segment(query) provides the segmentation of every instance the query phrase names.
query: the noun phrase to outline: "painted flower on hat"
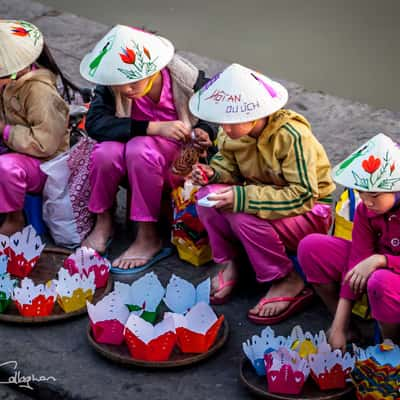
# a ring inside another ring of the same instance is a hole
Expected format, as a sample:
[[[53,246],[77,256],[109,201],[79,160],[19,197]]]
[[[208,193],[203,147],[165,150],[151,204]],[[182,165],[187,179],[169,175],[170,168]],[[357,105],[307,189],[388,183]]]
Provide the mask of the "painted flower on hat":
[[[381,160],[379,158],[375,158],[373,155],[369,155],[371,156],[367,159],[362,161],[362,166],[364,170],[370,174],[372,174],[379,168],[381,164]]]
[[[11,30],[14,35],[22,37],[27,37],[27,36],[33,39],[35,46],[41,37],[41,34],[39,30],[33,25],[28,22],[24,21],[19,21],[13,26],[12,26]]]
[[[362,161],[361,166],[370,176],[367,178],[363,178],[353,170],[352,174],[355,180],[355,185],[362,189],[368,191],[375,187],[378,189],[392,191],[393,185],[400,181],[399,177],[391,178],[392,173],[395,169],[395,162],[391,162],[391,158],[387,150],[383,159],[371,155]]]
[[[12,33],[17,36],[25,36],[29,35],[29,31],[22,27],[14,26],[12,28]]]
[[[125,75],[129,79],[141,79],[148,76],[157,71],[157,68],[155,62],[157,58],[151,61],[151,56],[149,51],[144,45],[142,50],[136,42],[132,41],[132,48],[125,46],[125,49],[122,49],[123,53],[120,53],[120,57],[123,62],[132,66],[132,69],[128,69],[118,68],[118,71]]]
[[[136,55],[134,51],[128,47],[127,47],[121,51],[123,51],[123,53],[120,53],[120,56],[122,61],[127,64],[134,64],[136,59]]]
[[[146,55],[149,60],[151,59],[151,56],[149,50],[145,47],[143,47],[143,51]]]

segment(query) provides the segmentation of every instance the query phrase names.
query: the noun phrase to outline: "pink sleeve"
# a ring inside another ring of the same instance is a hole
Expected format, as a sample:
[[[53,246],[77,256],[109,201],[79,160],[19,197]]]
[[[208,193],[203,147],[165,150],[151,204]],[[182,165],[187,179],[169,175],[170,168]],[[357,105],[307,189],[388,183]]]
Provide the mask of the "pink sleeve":
[[[384,254],[387,260],[387,268],[389,268],[393,270],[398,273],[400,273],[400,256],[396,256],[392,254]]]
[[[4,141],[6,141],[7,143],[10,134],[11,126],[7,124],[7,126],[6,124],[3,130],[3,137]]]
[[[352,243],[347,268],[343,275],[343,278],[349,270],[353,269],[358,263],[376,253],[374,244],[375,240],[375,232],[370,224],[368,216],[366,214],[366,209],[363,203],[360,203],[356,210],[353,226],[352,237]],[[354,299],[356,297],[347,283],[342,283],[340,293],[340,297],[350,299]]]

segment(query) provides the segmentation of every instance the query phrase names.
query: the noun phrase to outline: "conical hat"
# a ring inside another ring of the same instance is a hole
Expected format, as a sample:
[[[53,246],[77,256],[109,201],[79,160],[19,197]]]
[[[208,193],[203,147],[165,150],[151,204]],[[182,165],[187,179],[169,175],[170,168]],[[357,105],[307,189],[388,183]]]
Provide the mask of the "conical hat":
[[[191,113],[201,119],[216,123],[239,123],[253,121],[271,114],[283,107],[286,103],[288,99],[288,92],[282,85],[259,73],[238,64],[232,64],[223,71],[214,76],[210,81],[191,97],[189,102],[189,106]]]
[[[18,72],[32,64],[37,59],[41,53],[44,45],[43,36],[36,26],[26,21],[14,20],[0,20],[0,77],[8,76]]]
[[[138,29],[122,25],[116,25],[96,44],[93,50],[84,57],[80,65],[80,73],[87,80],[97,84],[106,85],[119,85],[136,82],[148,77],[160,70],[168,64],[172,58],[174,53],[174,48],[171,42],[162,37],[151,34]]]
[[[395,192],[400,191],[400,149],[399,144],[395,143],[392,139],[381,133],[372,138],[334,168],[332,174],[334,180],[341,185],[361,191],[376,192]]]

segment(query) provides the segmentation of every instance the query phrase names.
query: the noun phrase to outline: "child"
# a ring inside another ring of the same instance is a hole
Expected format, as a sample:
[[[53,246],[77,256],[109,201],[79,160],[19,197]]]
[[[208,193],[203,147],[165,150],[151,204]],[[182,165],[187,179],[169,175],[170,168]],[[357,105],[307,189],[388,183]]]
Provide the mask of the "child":
[[[308,281],[312,283],[318,293],[334,317],[329,333],[329,341],[333,347],[344,349],[351,333],[350,320],[353,300],[362,293],[367,291],[373,317],[379,322],[384,338],[400,340],[400,173],[399,169],[400,155],[399,145],[383,134],[379,134],[362,146],[334,169],[334,178],[336,182],[359,191],[362,201],[356,209],[352,234],[352,241],[324,235],[311,235],[302,240],[299,246],[298,257]]]
[[[1,153],[0,158],[0,213],[5,214],[5,219],[0,228],[0,233],[10,235],[22,229],[24,225],[23,207],[26,193],[40,193],[47,177],[40,169],[41,162],[52,158],[69,148],[69,135],[68,128],[69,108],[57,91],[56,84],[57,75],[61,77],[65,92],[68,96],[68,88],[78,89],[64,77],[54,61],[37,27],[27,21],[0,20],[0,101],[1,105],[0,120]]]
[[[198,198],[206,196],[209,201],[216,202],[215,206],[209,208],[198,206],[199,217],[209,234],[214,260],[226,265],[212,281],[212,294],[211,301],[215,304],[226,302],[237,282],[239,265],[238,260],[238,244],[244,247],[259,282],[272,282],[270,289],[257,305],[249,311],[248,316],[254,323],[273,324],[282,321],[309,302],[312,297],[312,290],[304,288],[304,282],[296,272],[287,251],[295,252],[299,241],[306,235],[313,232],[327,233],[331,223],[331,194],[335,187],[330,177],[330,164],[323,148],[313,135],[308,120],[291,110],[280,109],[287,103],[288,93],[283,86],[258,73],[237,64],[232,64],[191,98],[189,105],[192,113],[207,120],[220,123],[222,127],[218,142],[219,152],[213,158],[210,165],[195,165],[192,174],[194,182],[203,185],[208,182],[214,184],[200,190]],[[213,183],[224,183],[224,187]]]
[[[102,252],[106,250],[108,238],[112,237],[112,207],[119,186],[127,176],[132,193],[130,217],[139,224],[136,239],[124,253],[113,262],[113,272],[120,273],[138,271],[148,267],[169,254],[162,246],[156,223],[159,219],[162,194],[165,187],[171,187],[176,179],[171,173],[171,167],[185,141],[190,140],[192,128],[194,129],[195,145],[200,150],[207,149],[211,144],[215,128],[194,118],[189,112],[187,103],[193,90],[206,82],[203,73],[182,57],[175,55],[173,45],[166,39],[131,27],[118,25],[109,32],[81,62],[81,74],[88,80],[98,84],[86,121],[86,127],[89,135],[98,141],[93,153],[90,177],[92,191],[89,203],[89,210],[97,215],[96,225],[83,244]]]

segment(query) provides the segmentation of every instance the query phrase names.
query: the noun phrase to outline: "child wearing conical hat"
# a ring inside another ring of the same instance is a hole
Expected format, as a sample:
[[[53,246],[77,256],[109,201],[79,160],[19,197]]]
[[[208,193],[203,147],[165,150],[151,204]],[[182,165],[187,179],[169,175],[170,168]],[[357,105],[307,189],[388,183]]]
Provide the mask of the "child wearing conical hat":
[[[272,286],[255,307],[250,310],[247,317],[255,323],[272,324],[282,321],[312,300],[312,291],[306,288],[287,253],[296,252],[299,241],[306,235],[314,232],[327,233],[331,224],[331,194],[335,187],[330,176],[330,163],[322,146],[312,133],[309,122],[296,112],[282,108],[288,100],[287,90],[280,84],[257,72],[237,64],[233,64],[214,78],[191,98],[189,105],[192,113],[203,119],[219,123],[222,128],[218,138],[218,152],[212,159],[210,166],[195,164],[192,174],[195,183],[202,185],[210,183],[199,191],[198,214],[209,235],[214,260],[221,265],[221,269],[212,282],[211,303],[218,304],[226,302],[237,282],[241,247],[245,250],[259,282],[271,282]],[[203,203],[205,197],[209,204]]]
[[[1,141],[0,170],[0,213],[7,215],[0,229],[0,233],[10,235],[21,229],[24,224],[23,208],[25,193],[41,193],[47,177],[40,169],[41,163],[54,157],[69,148],[69,135],[68,128],[69,108],[57,91],[56,82],[57,75],[61,78],[66,96],[69,98],[68,89],[77,90],[75,86],[66,79],[54,61],[39,29],[29,22],[18,20],[0,20],[0,137]]]
[[[194,90],[206,82],[204,74],[188,61],[174,53],[174,46],[165,38],[127,26],[117,25],[98,42],[95,47],[82,61],[80,70],[84,78],[97,84],[94,97],[87,116],[86,128],[90,136],[98,141],[93,153],[90,175],[92,190],[89,203],[89,210],[97,215],[96,225],[83,244],[101,252],[105,250],[107,240],[112,234],[112,209],[119,185],[127,178],[131,193],[130,218],[137,223],[138,229],[136,239],[123,254],[113,262],[113,272],[118,273],[138,271],[148,267],[170,253],[163,248],[157,226],[159,218],[163,190],[173,185],[176,179],[171,172],[173,162],[178,156],[183,144],[190,139],[193,128],[194,144],[200,151],[207,150],[216,132],[216,126],[198,120],[189,112],[188,101]]]
[[[373,317],[378,321],[384,338],[390,338],[394,341],[400,341],[400,146],[385,134],[378,134],[367,142],[334,168],[333,177],[337,183],[359,191],[361,201],[356,210],[355,214],[351,241],[325,235],[311,235],[303,239],[299,246],[298,257],[308,281],[312,284],[334,317],[328,339],[333,347],[344,349],[349,335],[353,301],[363,293],[367,293]]]

